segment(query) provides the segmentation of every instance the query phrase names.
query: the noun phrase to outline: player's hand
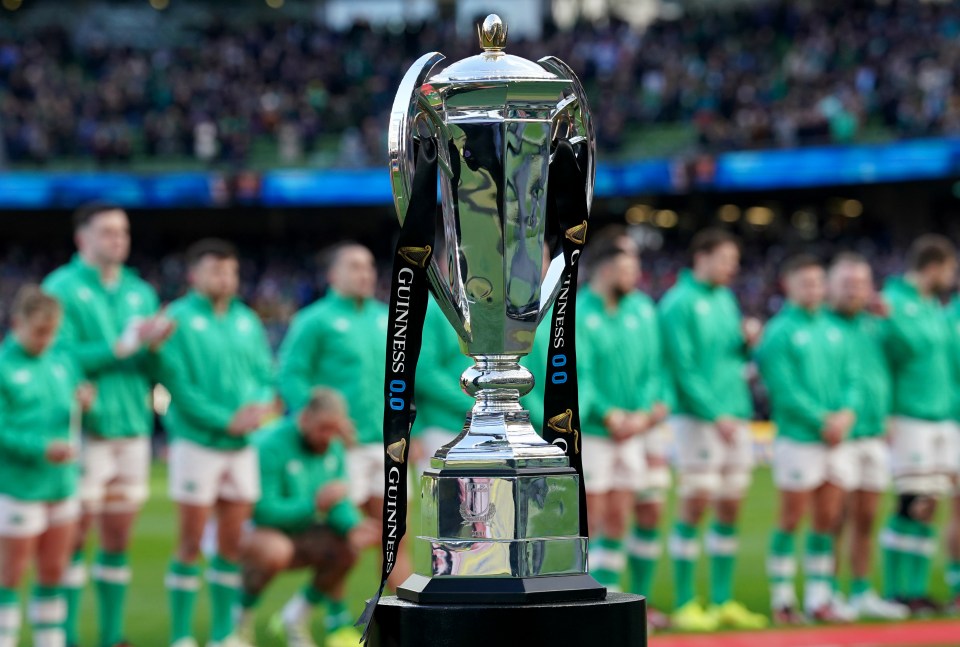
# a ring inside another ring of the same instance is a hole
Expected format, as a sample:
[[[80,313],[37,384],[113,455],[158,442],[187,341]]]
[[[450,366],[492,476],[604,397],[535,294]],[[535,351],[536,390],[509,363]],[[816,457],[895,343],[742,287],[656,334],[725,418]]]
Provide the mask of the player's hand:
[[[867,306],[867,311],[878,317],[885,318],[889,317],[890,313],[890,307],[889,305],[880,293],[875,293]]]
[[[140,338],[143,344],[149,347],[150,351],[156,351],[173,333],[177,324],[162,313],[143,322],[140,327]]]
[[[426,450],[421,441],[415,439],[411,439],[407,459],[408,463],[415,464],[419,462],[425,458]]]
[[[340,435],[345,447],[349,448],[357,446],[357,435],[356,428],[352,420],[348,420],[342,427],[340,431]]]
[[[316,494],[315,501],[315,507],[318,512],[325,513],[329,512],[335,505],[347,497],[349,490],[347,484],[341,481],[336,481],[327,484],[320,489]]]
[[[730,445],[734,443],[740,424],[740,423],[737,419],[729,417],[720,417],[715,422],[715,426],[719,434],[721,439],[725,444]]]
[[[669,414],[669,408],[662,402],[656,402],[652,408],[650,414],[650,428],[654,427],[662,422]]]
[[[747,346],[751,348],[755,347],[759,342],[762,337],[763,331],[763,325],[761,321],[754,317],[748,317],[743,320],[741,326],[742,335]]]
[[[96,388],[94,384],[87,382],[82,382],[77,388],[75,392],[75,398],[80,407],[81,411],[86,412],[91,409],[96,396]]]
[[[113,348],[114,356],[118,359],[124,359],[133,355],[139,351],[143,345],[143,341],[141,337],[141,330],[145,321],[137,316],[129,320],[122,333],[115,343]]]
[[[855,419],[854,414],[848,410],[843,410],[834,413],[827,416],[821,433],[825,443],[831,447],[835,446],[843,441],[852,426]]]
[[[381,537],[381,532],[380,525],[375,521],[371,519],[364,519],[347,534],[347,541],[353,553],[358,554],[368,547],[376,545],[379,541]]]
[[[251,404],[240,408],[235,414],[229,424],[227,430],[230,435],[239,436],[243,436],[252,432],[261,427],[264,421],[269,415],[271,410],[269,406],[260,404]]]
[[[45,457],[48,462],[56,464],[63,464],[73,461],[76,457],[76,450],[72,443],[60,441],[53,441],[46,446]]]
[[[625,425],[625,429],[627,433],[626,439],[646,433],[652,426],[650,413],[641,411],[637,411],[628,414]]]
[[[616,441],[621,441],[628,437],[629,433],[627,429],[627,421],[628,413],[620,409],[612,409],[605,415],[604,420],[605,425],[612,439]]]

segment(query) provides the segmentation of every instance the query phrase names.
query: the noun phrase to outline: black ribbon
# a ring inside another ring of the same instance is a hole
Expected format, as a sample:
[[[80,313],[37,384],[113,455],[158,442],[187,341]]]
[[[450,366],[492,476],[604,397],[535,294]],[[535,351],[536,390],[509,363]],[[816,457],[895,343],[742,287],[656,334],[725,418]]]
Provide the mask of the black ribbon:
[[[547,216],[560,235],[565,262],[558,296],[553,307],[544,394],[544,419],[542,435],[545,440],[563,447],[571,465],[579,476],[580,536],[588,537],[586,497],[581,453],[582,443],[579,410],[575,333],[576,305],[579,259],[586,241],[588,214],[585,172],[581,170],[575,151],[569,142],[562,140],[556,146],[550,168],[548,186]]]
[[[376,595],[368,601],[356,626],[364,628],[363,640],[365,644],[372,616],[395,564],[400,543],[406,532],[407,498],[407,458],[411,430],[415,417],[414,397],[416,368],[421,348],[423,327],[428,301],[427,267],[433,252],[437,202],[437,146],[430,138],[420,141],[412,184],[411,198],[396,246],[392,272],[385,373],[383,438],[385,455],[385,474],[386,490],[384,494],[381,581]]]

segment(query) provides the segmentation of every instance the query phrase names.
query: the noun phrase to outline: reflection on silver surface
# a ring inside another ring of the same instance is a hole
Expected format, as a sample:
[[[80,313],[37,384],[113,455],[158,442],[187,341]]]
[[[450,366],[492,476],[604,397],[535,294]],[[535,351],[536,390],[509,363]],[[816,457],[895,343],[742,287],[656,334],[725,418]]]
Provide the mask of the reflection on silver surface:
[[[431,470],[424,474],[422,481],[424,504],[421,510],[423,535],[446,540],[488,539],[503,540],[576,536],[578,532],[578,478],[565,472],[548,475],[527,475],[521,470],[511,477],[445,476]]]
[[[438,450],[422,483],[422,535],[416,543],[417,572],[427,576],[463,575],[519,577],[586,572],[586,543],[579,535],[578,477],[560,447],[544,442],[532,427],[518,399],[532,389],[533,377],[518,361],[531,350],[537,327],[551,307],[559,288],[563,262],[559,231],[547,231],[547,192],[552,146],[560,139],[571,142],[587,170],[585,192],[592,199],[595,161],[593,128],[583,88],[569,67],[554,57],[534,62],[505,53],[507,27],[495,16],[489,16],[480,31],[482,53],[448,65],[442,54],[432,52],[418,59],[404,77],[392,108],[389,135],[390,174],[398,216],[403,223],[409,204],[417,141],[429,136],[438,143],[442,224],[433,248],[444,252],[433,257],[427,270],[433,295],[460,338],[462,350],[476,363],[461,376],[461,387],[476,400],[457,439]],[[550,246],[549,267],[544,267],[544,245]]]
[[[418,574],[430,577],[455,576],[475,576],[526,577],[577,574],[586,572],[587,556],[587,539],[579,537],[519,540],[491,540],[457,541],[421,537],[415,549],[429,551],[429,559],[417,559],[416,568]]]

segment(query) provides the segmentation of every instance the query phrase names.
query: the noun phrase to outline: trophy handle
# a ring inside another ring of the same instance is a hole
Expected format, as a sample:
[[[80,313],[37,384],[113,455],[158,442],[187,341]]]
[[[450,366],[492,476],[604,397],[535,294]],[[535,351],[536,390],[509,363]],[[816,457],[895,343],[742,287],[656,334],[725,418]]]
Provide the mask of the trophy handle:
[[[593,199],[596,170],[596,140],[593,122],[584,88],[573,70],[559,58],[548,56],[538,60],[538,64],[548,71],[560,78],[569,80],[573,91],[558,102],[553,117],[553,139],[567,139],[578,153],[581,164],[586,164],[586,193],[588,214]],[[559,291],[564,261],[562,251],[562,247],[559,243],[555,249],[551,250],[551,261],[541,287],[541,296],[538,323],[546,317]]]
[[[453,215],[453,193],[449,180],[452,176],[450,154],[447,144],[450,140],[446,126],[436,110],[441,100],[426,83],[435,68],[445,57],[436,51],[422,56],[414,63],[403,77],[392,107],[388,135],[388,145],[390,178],[398,219],[403,225],[410,201],[415,164],[415,152],[414,141],[423,137],[433,137],[437,140],[438,166],[448,181],[441,181],[441,196],[445,221]],[[468,311],[459,304],[465,303],[466,294],[454,294],[451,285],[462,286],[462,280],[445,281],[434,253],[427,270],[430,289],[441,309],[462,340],[471,339]],[[458,263],[448,263],[451,272],[460,273]],[[445,240],[449,256],[451,244],[456,245],[456,241]],[[445,225],[444,232],[453,231]]]

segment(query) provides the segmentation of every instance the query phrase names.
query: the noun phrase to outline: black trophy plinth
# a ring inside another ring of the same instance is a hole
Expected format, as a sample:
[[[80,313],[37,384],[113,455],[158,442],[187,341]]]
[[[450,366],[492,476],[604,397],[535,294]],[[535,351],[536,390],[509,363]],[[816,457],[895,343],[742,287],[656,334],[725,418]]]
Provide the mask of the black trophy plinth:
[[[642,596],[609,592],[605,600],[567,603],[519,604],[416,604],[390,596],[381,599],[374,614],[370,631],[370,647],[593,647],[601,644],[605,647],[646,647],[646,600]]]

